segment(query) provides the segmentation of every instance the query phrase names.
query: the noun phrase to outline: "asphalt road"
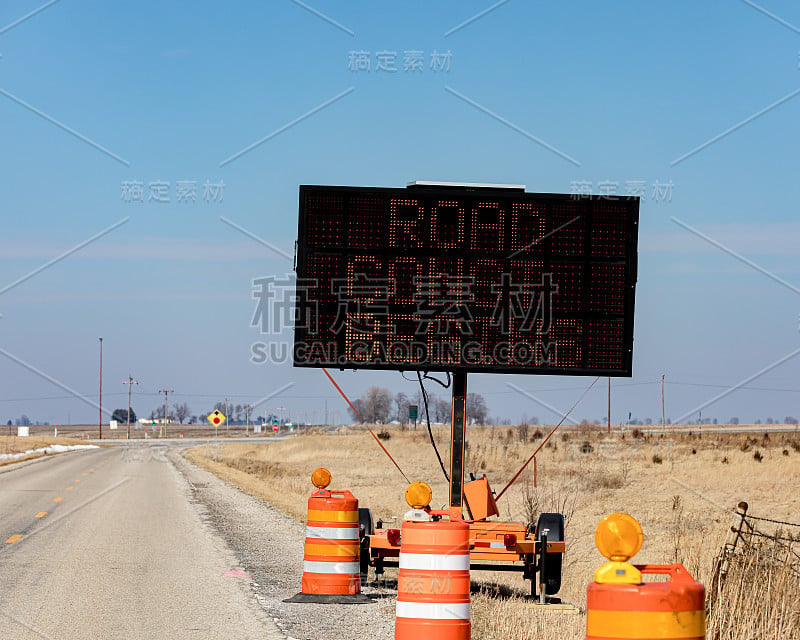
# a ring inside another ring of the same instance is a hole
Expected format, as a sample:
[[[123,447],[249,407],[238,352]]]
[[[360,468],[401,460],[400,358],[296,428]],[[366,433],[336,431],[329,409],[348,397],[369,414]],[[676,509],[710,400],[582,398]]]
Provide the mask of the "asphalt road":
[[[237,564],[234,555],[206,521],[191,495],[186,481],[173,464],[165,462],[166,447],[116,447],[63,454],[29,464],[0,469],[0,639],[28,640],[127,639],[269,639],[282,637],[244,582],[229,579],[224,572]]]

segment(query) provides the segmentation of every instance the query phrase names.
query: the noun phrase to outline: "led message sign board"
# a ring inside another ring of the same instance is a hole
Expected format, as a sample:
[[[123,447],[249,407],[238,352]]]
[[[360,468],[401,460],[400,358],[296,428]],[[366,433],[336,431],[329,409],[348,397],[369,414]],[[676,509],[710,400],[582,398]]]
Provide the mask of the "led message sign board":
[[[526,193],[524,189],[414,186],[405,189],[319,186],[300,186],[294,366],[435,371],[631,376],[636,272],[639,198]]]

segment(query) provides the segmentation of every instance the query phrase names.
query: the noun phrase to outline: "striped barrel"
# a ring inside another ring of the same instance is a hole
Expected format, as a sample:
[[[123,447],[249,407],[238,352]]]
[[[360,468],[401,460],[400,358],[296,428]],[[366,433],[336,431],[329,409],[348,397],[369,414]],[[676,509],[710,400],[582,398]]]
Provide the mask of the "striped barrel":
[[[360,593],[359,536],[358,501],[349,491],[330,491],[321,488],[308,499],[308,513],[304,554],[304,566],[302,582],[302,593],[318,595],[347,595]]]
[[[653,582],[641,584],[601,584],[592,581],[587,590],[587,640],[651,640],[660,639],[702,640],[705,636],[704,586],[693,579],[686,569],[680,564],[668,565],[635,565],[644,574],[661,574],[670,576],[669,582]]]
[[[402,526],[395,633],[395,640],[469,640],[471,631],[470,620],[469,529],[468,525],[460,521],[438,521],[434,522],[404,522]]]

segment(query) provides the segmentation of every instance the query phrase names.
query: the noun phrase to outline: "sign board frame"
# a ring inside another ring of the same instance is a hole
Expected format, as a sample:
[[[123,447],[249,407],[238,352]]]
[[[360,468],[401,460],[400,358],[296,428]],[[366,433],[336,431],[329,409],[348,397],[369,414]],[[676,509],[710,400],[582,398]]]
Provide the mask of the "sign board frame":
[[[294,365],[300,367],[558,375],[631,376],[638,235],[639,197],[528,193],[519,188],[417,186],[404,188],[300,186],[300,213],[296,262],[297,278]],[[424,287],[446,288],[448,278],[462,284],[461,304],[434,304],[425,299]],[[426,347],[424,356],[393,349],[398,344]],[[511,316],[520,310],[529,312],[525,318]],[[465,333],[476,325],[475,340]],[[476,358],[467,350],[477,344]],[[339,322],[343,306],[346,322]]]

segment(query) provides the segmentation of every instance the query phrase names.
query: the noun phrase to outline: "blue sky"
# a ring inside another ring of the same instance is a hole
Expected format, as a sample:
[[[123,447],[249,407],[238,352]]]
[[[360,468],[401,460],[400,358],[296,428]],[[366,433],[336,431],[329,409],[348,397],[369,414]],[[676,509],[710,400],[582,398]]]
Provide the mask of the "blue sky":
[[[800,72],[800,7],[786,0],[649,3],[631,2],[389,2],[277,1],[130,3],[13,0],[0,6],[0,222],[0,290],[119,222],[118,227],[0,295],[0,421],[22,415],[48,422],[96,422],[98,410],[51,380],[97,401],[99,336],[104,338],[104,409],[123,407],[128,373],[140,381],[132,406],[145,416],[160,402],[156,390],[166,387],[199,414],[227,395],[251,403],[290,383],[295,385],[265,404],[284,407],[297,419],[320,419],[325,400],[344,417],[343,405],[320,371],[251,363],[251,344],[264,338],[253,326],[252,278],[291,272],[291,262],[242,232],[241,228],[290,254],[296,237],[298,184],[401,186],[414,179],[527,184],[528,191],[569,192],[579,186],[643,190],[633,378],[613,380],[612,419],[660,417],[660,376],[666,374],[667,416],[675,419],[727,393],[701,410],[704,416],[748,420],[800,416],[800,354],[769,368],[800,348],[797,155]],[[517,421],[524,415],[552,421],[554,414],[507,386],[511,381],[557,409],[569,408],[592,379],[473,375],[470,389],[485,395],[491,414]],[[393,373],[338,373],[342,386],[355,397],[374,383],[412,394],[416,388]],[[605,384],[598,384],[575,411],[575,418],[599,419],[606,413]],[[142,182],[145,202],[128,202],[123,196],[123,182]],[[396,52],[396,73],[377,70],[378,52]],[[169,203],[149,200],[150,183],[168,183]],[[347,67],[353,51],[367,52],[370,72]],[[403,71],[408,51],[423,52],[423,70]],[[196,201],[178,202],[180,181],[196,183]],[[206,184],[224,184],[221,200],[203,197]],[[433,52],[449,56],[449,68],[431,69]],[[223,162],[271,134],[276,134],[228,163]],[[730,249],[728,253],[678,222]],[[729,388],[768,368],[742,388]],[[274,341],[291,340],[289,329]]]

